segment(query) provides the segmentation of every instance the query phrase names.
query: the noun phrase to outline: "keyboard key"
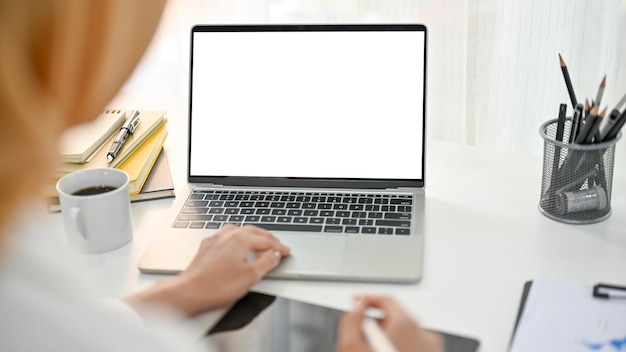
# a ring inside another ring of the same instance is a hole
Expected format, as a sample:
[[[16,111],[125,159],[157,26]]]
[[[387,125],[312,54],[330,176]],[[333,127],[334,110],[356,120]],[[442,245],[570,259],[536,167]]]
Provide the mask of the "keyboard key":
[[[350,217],[350,212],[348,211],[337,211],[335,214],[336,218],[337,217],[345,218]]]
[[[367,214],[366,212],[362,212],[356,211],[351,213],[351,218],[366,218]]]
[[[271,208],[284,208],[286,203],[284,202],[272,202],[270,205]]]
[[[176,221],[173,225],[174,228],[187,228],[189,226],[190,222],[186,221]]]
[[[246,216],[245,218],[245,222],[259,222],[261,217],[256,215],[252,215],[250,216]]]
[[[323,210],[319,212],[319,216],[328,217],[332,217],[334,215],[334,211],[328,210]]]
[[[216,215],[213,220],[213,221],[218,222],[224,222],[228,220],[229,216],[227,215]]]
[[[407,228],[396,228],[396,232],[395,230],[396,235],[408,235],[410,234],[410,230]]]
[[[322,232],[322,225],[311,225],[297,224],[269,223],[265,223],[252,223],[247,225],[254,225],[259,227],[264,228],[269,231],[287,231],[308,232]]]
[[[409,213],[385,213],[384,216],[385,219],[405,220],[410,220],[411,218],[411,214]]]
[[[359,204],[371,204],[373,203],[373,199],[371,198],[359,198],[358,201]]]
[[[333,209],[338,210],[346,210],[348,208],[348,204],[340,203],[338,203],[333,205]]]
[[[269,207],[270,203],[271,202],[262,201],[258,201],[256,202],[255,203],[255,207],[260,208],[265,208]]]
[[[363,226],[373,226],[374,224],[374,220],[368,219],[359,219],[358,224],[358,225]]]
[[[204,228],[205,224],[205,222],[191,222],[189,226],[189,228],[200,229]]]
[[[302,215],[302,210],[298,210],[300,209],[296,210],[289,210],[287,211],[287,215],[294,216],[298,216]]]
[[[221,223],[215,222],[207,222],[205,226],[206,229],[219,229],[221,227]]]
[[[206,195],[199,193],[192,193],[191,195],[190,193],[189,199],[200,200],[204,199],[204,196]]]
[[[244,216],[240,215],[233,215],[232,217],[231,215],[228,221],[231,222],[235,223],[242,222],[244,220]]]
[[[284,215],[288,212],[287,211],[286,209],[272,209],[272,210],[271,214],[274,215]]]
[[[208,206],[213,207],[222,207],[224,205],[224,201],[210,201],[208,205]]]
[[[367,234],[375,234],[376,232],[376,228],[374,227],[363,227],[362,229],[362,233]]]
[[[275,222],[276,220],[276,216],[265,216],[261,217],[261,222]]]
[[[211,214],[222,214],[224,212],[224,208],[212,208],[210,209],[209,209],[208,213]]]
[[[198,200],[189,200],[185,203],[185,207],[206,207],[209,202],[208,201]]]
[[[293,221],[295,223],[308,223],[308,218],[306,217],[295,217]]]
[[[277,222],[280,223],[290,223],[292,221],[292,217],[282,216],[281,216],[277,218]]]
[[[383,215],[385,215],[381,212],[369,212],[368,214],[368,218],[373,219],[379,219],[383,218]]]
[[[301,208],[300,207],[300,203],[292,202],[288,202],[290,203],[286,203],[286,208],[295,209]]]
[[[348,233],[359,233],[359,227],[355,226],[346,226],[345,228],[345,232]]]
[[[393,234],[393,228],[378,228],[378,234],[386,235],[390,235]]]
[[[374,200],[374,204],[388,204],[389,202],[389,200],[385,198],[377,198]]]
[[[320,224],[324,223],[324,218],[323,218],[314,217],[309,219],[309,223],[316,224]]]
[[[403,227],[409,227],[410,225],[410,221],[394,220],[376,220],[375,224],[377,225],[375,226],[384,226]]]
[[[412,205],[412,199],[398,198],[394,198],[390,200],[390,204],[411,205]]]
[[[176,220],[179,221],[208,221],[212,220],[213,216],[214,215],[202,214],[188,214],[190,215],[184,214],[182,214],[178,216]]]
[[[325,222],[327,224],[331,224],[336,225],[341,224],[341,219],[339,218],[327,218]]]
[[[356,225],[357,223],[357,219],[343,219],[342,222],[343,225]]]
[[[206,214],[208,209],[206,208],[184,208],[181,210],[181,214]]]
[[[253,214],[255,213],[255,209],[253,208],[242,208],[240,214],[248,215]]]
[[[364,210],[364,205],[360,204],[353,204],[349,206],[349,210],[358,211]]]
[[[318,213],[320,213],[316,210],[305,210],[304,212],[304,216],[318,216]]]
[[[324,232],[338,233],[342,233],[343,231],[343,227],[341,226],[325,226],[324,228]]]
[[[239,214],[240,210],[239,208],[226,208],[224,212],[226,214]]]
[[[270,214],[271,213],[271,209],[267,208],[260,208],[256,210],[255,214],[262,215]]]

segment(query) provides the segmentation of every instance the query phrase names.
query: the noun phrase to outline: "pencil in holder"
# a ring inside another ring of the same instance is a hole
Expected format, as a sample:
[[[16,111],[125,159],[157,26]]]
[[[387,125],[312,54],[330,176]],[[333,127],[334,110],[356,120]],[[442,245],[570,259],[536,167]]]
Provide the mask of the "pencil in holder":
[[[541,127],[539,132],[544,141],[543,166],[541,193],[539,208],[544,215],[559,222],[574,224],[587,224],[601,221],[609,217],[611,213],[611,196],[616,143],[620,139],[621,133],[610,141],[594,144],[579,144],[563,142],[556,140],[558,119],[545,122]],[[572,123],[572,119],[568,118],[565,122],[563,141],[568,141]]]

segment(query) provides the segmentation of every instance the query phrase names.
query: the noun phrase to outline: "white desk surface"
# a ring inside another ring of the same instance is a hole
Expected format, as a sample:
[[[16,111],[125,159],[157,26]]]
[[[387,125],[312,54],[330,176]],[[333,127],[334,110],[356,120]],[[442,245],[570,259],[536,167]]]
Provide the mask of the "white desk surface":
[[[423,279],[417,284],[409,285],[267,280],[258,284],[253,290],[336,308],[349,308],[354,294],[372,292],[396,296],[425,327],[476,337],[481,341],[481,352],[505,352],[512,333],[524,282],[537,276],[549,276],[587,285],[599,282],[626,283],[626,175],[626,166],[616,165],[612,202],[613,212],[609,219],[592,225],[566,225],[546,218],[538,210],[542,163],[539,157],[494,151],[449,143],[429,141],[427,147],[426,192],[426,221],[425,270]],[[134,238],[131,244],[109,253],[82,257],[87,267],[104,287],[103,296],[119,297],[155,282],[160,276],[139,274],[137,262],[174,201],[170,199],[133,204]],[[185,186],[187,122],[185,99],[166,100],[142,99],[123,94],[116,98],[112,107],[127,108],[163,109],[169,111],[169,135],[166,146],[177,191]],[[53,215],[53,221],[60,236],[63,230],[61,216]]]

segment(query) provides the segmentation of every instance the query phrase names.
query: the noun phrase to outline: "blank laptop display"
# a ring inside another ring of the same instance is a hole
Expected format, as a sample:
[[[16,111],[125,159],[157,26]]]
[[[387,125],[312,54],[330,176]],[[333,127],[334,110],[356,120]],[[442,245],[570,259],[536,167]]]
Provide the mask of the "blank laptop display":
[[[421,278],[423,261],[426,63],[426,27],[419,25],[218,25],[193,27],[191,35],[188,162],[189,191],[176,205],[140,261],[140,270],[147,272],[177,272],[183,270],[193,257],[202,238],[212,235],[226,223],[241,225],[250,224],[268,229],[293,249],[291,254],[269,276],[276,278],[401,282],[414,282]]]

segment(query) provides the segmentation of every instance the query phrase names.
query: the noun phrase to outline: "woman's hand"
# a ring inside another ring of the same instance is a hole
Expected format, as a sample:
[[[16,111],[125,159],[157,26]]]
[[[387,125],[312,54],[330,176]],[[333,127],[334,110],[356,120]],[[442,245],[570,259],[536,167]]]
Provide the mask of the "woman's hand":
[[[365,310],[369,308],[377,308],[383,311],[384,317],[378,321],[381,328],[399,352],[443,352],[443,344],[441,336],[435,333],[421,329],[417,324],[402,308],[396,301],[389,297],[369,296],[357,297],[357,304],[353,310],[343,315],[339,324],[338,351],[344,352],[361,351],[372,351],[366,340],[362,330],[362,324],[365,317]]]
[[[290,249],[282,244],[269,232],[261,228],[253,226],[245,226],[241,227],[230,224],[226,224],[214,235],[203,240],[197,254],[187,269],[177,276],[162,280],[147,290],[129,297],[125,301],[140,312],[142,305],[153,303],[165,305],[172,307],[186,315],[193,315],[214,308],[227,306],[245,295],[254,284],[278,265],[282,257],[289,255]]]

